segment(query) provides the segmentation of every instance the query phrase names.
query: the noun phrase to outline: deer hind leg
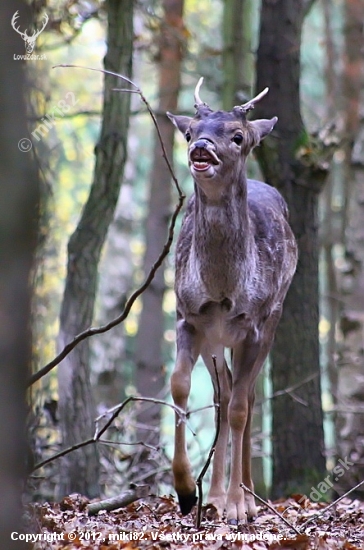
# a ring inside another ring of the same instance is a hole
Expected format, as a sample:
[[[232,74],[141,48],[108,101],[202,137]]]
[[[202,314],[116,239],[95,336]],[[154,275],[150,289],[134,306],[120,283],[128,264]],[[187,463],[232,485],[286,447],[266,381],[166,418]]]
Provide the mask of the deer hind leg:
[[[186,321],[180,320],[177,324],[177,354],[175,367],[171,379],[171,391],[174,404],[184,411],[187,411],[187,403],[191,385],[191,375],[193,367],[199,354],[200,340],[199,336],[193,326],[189,325]],[[174,454],[172,465],[174,480],[174,484],[178,497],[181,511],[183,515],[188,514],[196,502],[196,489],[195,482],[192,475],[190,463],[187,454],[185,434],[185,424],[176,412],[175,419],[175,441]]]
[[[216,364],[219,381],[220,391],[220,401],[218,398],[218,387],[215,367],[212,358],[211,350],[202,349],[201,354],[212,378],[214,390],[214,404],[219,403],[219,410],[215,414],[215,423],[217,423],[218,413],[220,417],[220,423],[219,434],[214,453],[212,475],[210,489],[208,495],[208,502],[216,508],[218,516],[222,517],[226,504],[225,473],[226,475],[226,454],[229,435],[228,412],[228,406],[230,401],[232,380],[231,379],[231,373],[224,358],[222,345],[219,350],[217,349],[212,352],[216,357]]]

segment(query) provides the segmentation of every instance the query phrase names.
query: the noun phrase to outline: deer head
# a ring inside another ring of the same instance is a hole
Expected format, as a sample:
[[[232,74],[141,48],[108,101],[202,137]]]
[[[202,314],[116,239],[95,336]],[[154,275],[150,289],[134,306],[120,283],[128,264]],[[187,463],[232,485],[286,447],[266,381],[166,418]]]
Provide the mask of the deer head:
[[[43,31],[47,24],[49,19],[48,15],[45,13],[43,18],[44,20],[42,28],[39,30],[34,32],[32,36],[27,36],[27,31],[21,32],[16,26],[16,21],[19,17],[19,13],[20,12],[16,11],[11,20],[11,24],[15,31],[22,37],[25,42],[25,48],[27,54],[31,54],[34,49],[36,40],[42,31]]]
[[[216,194],[217,189],[221,195],[231,181],[236,181],[236,174],[245,173],[245,162],[248,154],[265,136],[271,132],[278,119],[277,118],[248,121],[246,116],[248,112],[254,108],[255,104],[267,94],[268,87],[253,99],[243,105],[234,107],[231,112],[219,111],[214,111],[200,99],[199,90],[203,81],[201,77],[196,87],[195,94],[195,103],[196,113],[194,117],[180,116],[167,113],[172,122],[184,136],[188,144],[188,160],[190,172],[198,185],[207,196]]]

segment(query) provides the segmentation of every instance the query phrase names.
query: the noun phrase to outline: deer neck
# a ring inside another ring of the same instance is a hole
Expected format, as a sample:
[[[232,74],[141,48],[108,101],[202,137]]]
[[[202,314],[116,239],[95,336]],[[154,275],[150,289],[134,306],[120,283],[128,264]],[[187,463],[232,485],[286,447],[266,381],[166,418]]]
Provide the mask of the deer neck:
[[[219,301],[234,294],[244,278],[248,277],[251,271],[249,265],[252,261],[253,240],[248,212],[247,195],[247,184],[245,176],[235,185],[231,186],[227,192],[219,197],[208,198],[195,183],[195,227],[193,243],[194,252],[204,285],[211,299]]]

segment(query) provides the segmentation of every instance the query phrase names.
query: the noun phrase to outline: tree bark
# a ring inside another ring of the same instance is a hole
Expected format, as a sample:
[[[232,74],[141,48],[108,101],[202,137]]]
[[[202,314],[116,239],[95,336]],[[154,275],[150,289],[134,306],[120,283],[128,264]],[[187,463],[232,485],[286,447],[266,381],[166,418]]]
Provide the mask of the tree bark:
[[[3,2],[0,6],[0,31],[3,41],[0,53],[0,196],[0,412],[0,550],[6,550],[11,547],[17,550],[24,550],[27,546],[23,541],[11,540],[11,532],[21,532],[21,493],[26,474],[27,448],[25,438],[26,408],[25,391],[31,365],[32,340],[30,331],[31,321],[31,291],[30,282],[35,254],[37,235],[40,185],[32,153],[27,148],[30,142],[23,141],[28,135],[25,102],[26,87],[23,62],[13,59],[14,54],[24,54],[24,43],[12,28],[10,22],[13,15],[18,9],[25,24],[30,15],[28,4],[16,0],[15,2]]]
[[[231,110],[233,106],[246,102],[251,97],[254,69],[254,57],[252,45],[253,25],[253,4],[252,0],[224,0],[223,25],[223,70],[224,76],[223,99],[223,108],[226,110]]]
[[[270,90],[268,96],[260,103],[255,116],[269,118],[277,114],[279,121],[272,137],[267,139],[257,150],[257,157],[267,182],[275,186],[287,200],[290,211],[290,222],[298,243],[299,257],[297,271],[287,296],[271,356],[273,393],[297,383],[311,374],[315,377],[292,394],[282,396],[272,401],[273,427],[273,497],[292,492],[306,492],[316,482],[324,477],[325,469],[323,421],[321,402],[318,327],[318,265],[317,202],[326,174],[310,154],[309,139],[301,117],[299,92],[301,31],[306,6],[293,0],[279,0],[273,3],[268,0],[262,0],[260,35],[257,63],[257,92],[268,86]]]
[[[60,350],[77,334],[91,325],[92,321],[96,290],[99,258],[109,225],[112,220],[120,189],[126,158],[127,136],[130,106],[130,94],[113,92],[113,88],[120,87],[120,79],[105,74],[103,117],[101,135],[96,148],[96,162],[93,180],[89,196],[76,229],[69,241],[67,275],[60,319],[61,324],[58,343]],[[88,438],[92,435],[94,413],[89,370],[89,341],[85,340],[73,350],[61,364],[58,371],[59,389],[59,411],[63,445],[68,447]],[[107,0],[108,18],[107,51],[105,59],[105,69],[131,77],[133,32],[133,0]],[[99,494],[98,476],[99,468],[97,446],[93,445],[74,452],[61,461],[60,497],[75,491],[93,498]]]
[[[337,459],[348,459],[351,465],[342,475],[335,478],[335,490],[342,495],[364,478],[364,376],[363,341],[364,319],[364,232],[363,228],[364,210],[364,123],[360,114],[361,98],[364,76],[364,65],[362,55],[364,44],[364,3],[360,0],[345,0],[344,7],[344,48],[342,105],[344,116],[344,138],[343,185],[345,192],[343,239],[345,250],[345,268],[341,275],[341,287],[343,299],[343,305],[340,317],[340,327],[342,335],[342,341],[339,347],[336,426],[337,438]],[[360,487],[353,496],[364,499],[364,488]]]
[[[129,292],[132,288],[134,268],[130,243],[130,238],[132,230],[132,218],[133,212],[132,185],[124,179],[116,209],[114,219],[109,229],[99,269],[98,301],[100,308],[95,317],[94,324],[99,327],[122,314]],[[91,340],[91,378],[95,400],[102,409],[110,408],[120,402],[125,396],[124,390],[126,381],[124,366],[127,359],[125,327],[123,322],[115,327]],[[130,154],[128,154],[128,165],[130,162]]]
[[[181,65],[185,40],[183,18],[184,0],[163,0],[164,13],[159,36],[158,76],[159,98],[157,121],[168,158],[173,159],[174,127],[165,114],[166,111],[176,112],[180,87]],[[138,392],[141,396],[158,397],[165,385],[165,376],[162,350],[164,327],[163,301],[165,288],[164,275],[164,265],[162,265],[153,281],[142,295],[142,309],[136,341],[135,363],[137,368],[136,381]],[[146,223],[146,250],[144,260],[144,270],[146,275],[160,253],[167,238],[167,231],[171,208],[171,179],[164,160],[159,140],[155,132],[154,141],[153,163],[150,180],[150,191],[148,205],[148,215]],[[139,430],[138,438],[153,445],[159,445],[160,405],[152,405],[142,411],[138,416]]]

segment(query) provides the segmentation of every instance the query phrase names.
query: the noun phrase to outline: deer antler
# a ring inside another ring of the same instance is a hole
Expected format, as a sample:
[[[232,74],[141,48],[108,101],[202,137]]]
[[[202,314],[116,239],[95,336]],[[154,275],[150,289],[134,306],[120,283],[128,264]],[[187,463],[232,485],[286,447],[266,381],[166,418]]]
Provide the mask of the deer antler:
[[[268,93],[269,89],[267,86],[266,88],[255,97],[239,107],[245,114],[249,111],[254,109],[256,103],[258,102]]]
[[[44,18],[45,20],[43,25],[41,29],[37,31],[35,31],[32,37],[32,40],[34,37],[34,41],[37,38],[44,29],[46,26],[49,20],[48,14],[44,13]]]
[[[13,16],[11,22],[11,24],[15,31],[19,33],[22,36],[23,40],[26,36],[27,38],[27,34],[20,31],[19,28],[16,28],[16,20],[18,19],[19,15],[19,11],[17,10]]]
[[[195,89],[194,95],[195,103],[195,107],[201,106],[205,104],[204,103],[201,99],[199,93],[201,87],[204,79],[205,78],[201,77],[198,82]]]
[[[199,94],[200,89],[204,79],[205,78],[201,77],[198,82],[195,89],[194,96],[195,102],[194,106],[197,110],[201,108],[206,108],[204,109],[208,111],[212,111],[207,103],[202,101]]]

